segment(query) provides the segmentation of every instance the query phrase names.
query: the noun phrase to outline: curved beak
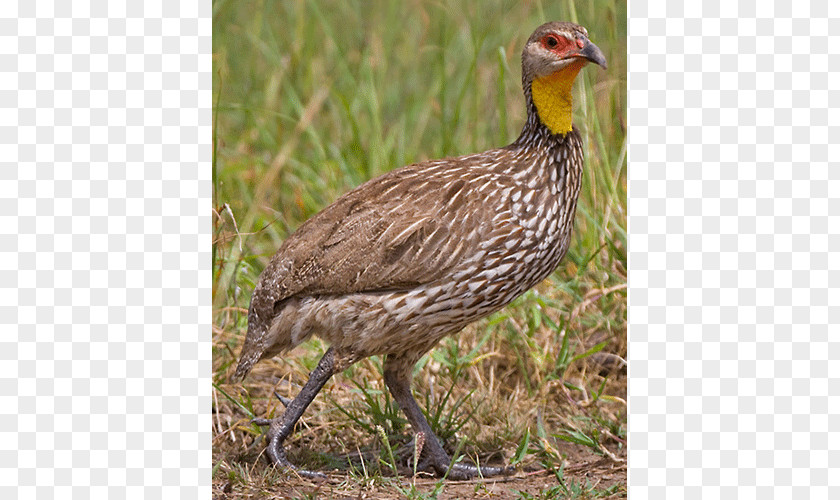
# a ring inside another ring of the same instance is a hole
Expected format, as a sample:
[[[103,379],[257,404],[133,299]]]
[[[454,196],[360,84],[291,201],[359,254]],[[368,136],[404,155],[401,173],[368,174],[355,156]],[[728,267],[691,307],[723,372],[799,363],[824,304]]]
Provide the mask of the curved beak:
[[[585,40],[585,44],[580,50],[577,55],[586,59],[600,66],[604,69],[607,69],[605,58],[600,48],[588,40]]]

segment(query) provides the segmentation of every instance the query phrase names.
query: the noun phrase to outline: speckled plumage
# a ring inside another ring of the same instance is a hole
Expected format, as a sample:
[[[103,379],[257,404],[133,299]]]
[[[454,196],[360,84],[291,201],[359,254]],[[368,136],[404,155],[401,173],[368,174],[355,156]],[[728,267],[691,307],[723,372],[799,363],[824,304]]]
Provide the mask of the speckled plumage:
[[[554,134],[542,123],[530,93],[530,80],[546,71],[560,71],[565,65],[547,59],[538,46],[548,33],[587,41],[584,29],[570,23],[550,23],[537,29],[523,51],[523,84],[529,115],[520,137],[509,146],[477,154],[413,164],[395,170],[360,185],[301,225],[282,245],[263,272],[253,294],[248,317],[248,333],[233,380],[241,380],[258,360],[285,352],[315,334],[331,344],[328,372],[335,373],[364,357],[386,353],[386,381],[393,392],[406,392],[412,366],[441,339],[500,309],[553,272],[568,249],[581,179],[583,152],[580,134],[574,129],[564,134]],[[419,433],[427,427],[413,420],[409,401],[397,398]],[[274,461],[287,465],[284,455]]]

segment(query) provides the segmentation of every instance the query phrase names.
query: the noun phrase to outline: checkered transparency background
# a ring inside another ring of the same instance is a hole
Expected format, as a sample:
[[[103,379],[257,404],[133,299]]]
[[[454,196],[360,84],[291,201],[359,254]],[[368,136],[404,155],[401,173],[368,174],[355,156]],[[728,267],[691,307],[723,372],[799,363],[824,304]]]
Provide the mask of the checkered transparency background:
[[[47,2],[23,0],[3,2],[0,12],[0,319],[6,325],[0,339],[0,498],[185,498],[210,497],[210,247],[211,77],[210,2],[147,1]]]
[[[631,498],[840,498],[840,300],[837,289],[840,278],[840,145],[840,1],[740,1],[664,2],[629,2],[628,41],[629,221],[629,488]]]
[[[840,282],[840,176],[837,111],[840,107],[840,4],[833,2],[635,2],[630,3],[628,74],[630,286],[629,376],[630,492],[631,498],[840,498],[840,423],[840,306],[829,284]],[[4,2],[0,14],[0,320],[9,325],[0,340],[0,498],[190,498],[210,496],[210,137],[211,117],[210,2],[102,2]]]

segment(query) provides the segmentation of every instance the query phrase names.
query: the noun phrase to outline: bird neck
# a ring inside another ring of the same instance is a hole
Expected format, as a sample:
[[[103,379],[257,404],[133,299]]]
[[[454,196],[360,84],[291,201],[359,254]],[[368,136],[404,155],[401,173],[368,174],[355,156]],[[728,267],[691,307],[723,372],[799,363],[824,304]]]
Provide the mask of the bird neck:
[[[585,65],[586,61],[581,59],[573,62],[562,69],[544,77],[535,78],[531,83],[531,96],[539,119],[549,130],[553,134],[565,134],[572,130],[572,87],[575,79],[581,68]]]

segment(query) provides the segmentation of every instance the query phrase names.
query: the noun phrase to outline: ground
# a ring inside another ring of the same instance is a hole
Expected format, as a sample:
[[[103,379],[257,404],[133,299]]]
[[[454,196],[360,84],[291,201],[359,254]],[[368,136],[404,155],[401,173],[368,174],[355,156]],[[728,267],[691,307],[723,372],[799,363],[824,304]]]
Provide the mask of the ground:
[[[286,445],[292,463],[327,474],[326,480],[306,480],[289,471],[278,471],[265,460],[263,430],[249,421],[254,416],[279,414],[284,408],[275,394],[293,398],[326,345],[315,340],[280,358],[260,363],[242,385],[219,383],[214,388],[214,465],[213,482],[214,498],[615,498],[626,496],[626,373],[619,357],[600,350],[570,362],[565,369],[566,380],[545,380],[528,390],[518,367],[503,367],[512,361],[510,345],[475,340],[487,327],[482,324],[466,328],[461,337],[447,339],[422,362],[415,378],[414,393],[438,434],[444,436],[448,451],[490,465],[519,464],[513,476],[465,481],[444,481],[423,472],[412,474],[413,434],[381,382],[381,362],[377,357],[365,360],[330,380],[306,412]],[[229,373],[233,367],[228,354],[216,354],[218,373]],[[479,349],[460,349],[459,340],[464,344],[479,345]],[[579,355],[590,351],[582,346],[574,350]],[[604,344],[622,346],[618,338]],[[559,357],[574,358],[563,352],[561,341]]]
[[[388,479],[386,484],[348,485],[345,474],[329,473],[326,480],[314,481],[286,476],[282,484],[278,482],[272,490],[256,489],[229,480],[213,481],[213,500],[223,500],[252,496],[281,499],[292,498],[378,499],[401,499],[409,496],[399,490],[410,492],[412,485],[417,493],[415,498],[432,497],[433,491],[438,490],[437,499],[480,498],[549,498],[546,493],[558,488],[559,483],[553,472],[541,470],[532,472],[521,472],[509,477],[501,478],[477,479],[469,481],[448,481],[440,488],[440,480],[421,477],[414,478]],[[586,486],[573,490],[572,494],[581,491],[577,498],[625,498],[626,465],[606,459],[589,456],[576,461],[570,458],[568,464],[564,469],[564,480]],[[588,497],[586,490],[592,491]]]

